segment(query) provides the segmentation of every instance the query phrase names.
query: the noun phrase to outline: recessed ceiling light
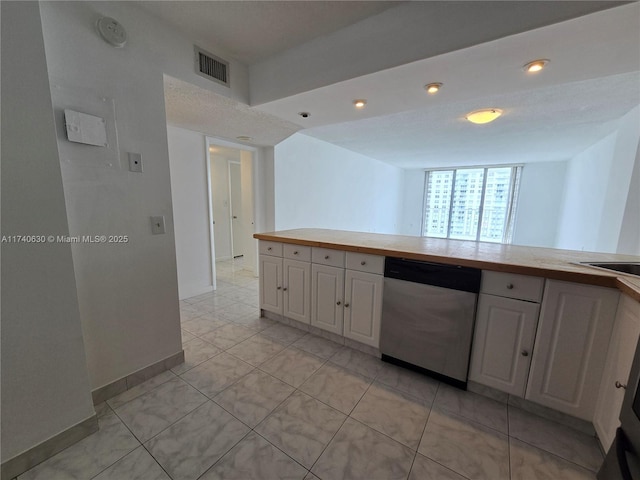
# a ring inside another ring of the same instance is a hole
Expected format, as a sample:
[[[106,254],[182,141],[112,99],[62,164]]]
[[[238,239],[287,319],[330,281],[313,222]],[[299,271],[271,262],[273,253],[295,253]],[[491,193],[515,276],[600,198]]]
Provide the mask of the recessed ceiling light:
[[[437,93],[442,86],[443,84],[438,82],[434,82],[426,85],[424,87],[428,94],[433,94]]]
[[[308,112],[300,112],[297,114],[303,118],[308,118],[311,114]]]
[[[549,62],[549,60],[545,59],[539,59],[528,63],[523,67],[526,72],[531,73],[536,73],[540,71],[545,68],[545,67]]]
[[[485,124],[493,121],[503,114],[502,110],[494,108],[486,109],[478,110],[468,113],[465,118],[469,121],[476,124]]]
[[[242,141],[251,141],[252,139],[252,137],[248,136],[237,136],[236,139]]]
[[[365,107],[367,103],[368,102],[364,99],[356,99],[358,100],[354,100],[353,103],[356,108],[361,109]]]

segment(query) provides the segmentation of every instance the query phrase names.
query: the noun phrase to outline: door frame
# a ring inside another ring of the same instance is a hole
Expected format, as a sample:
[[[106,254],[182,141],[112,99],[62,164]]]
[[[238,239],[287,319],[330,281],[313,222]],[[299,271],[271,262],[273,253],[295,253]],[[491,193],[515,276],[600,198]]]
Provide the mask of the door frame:
[[[230,227],[231,255],[232,259],[236,258],[234,247],[234,241],[233,216],[233,212],[235,208],[233,204],[232,193],[232,189],[231,174],[232,164],[236,165],[241,166],[241,161],[231,160],[227,160],[228,180],[228,187],[229,195],[228,200],[230,208],[230,214],[229,219]],[[252,186],[253,188],[253,181]]]
[[[255,233],[255,226],[258,221],[257,215],[259,214],[256,208],[257,189],[256,182],[256,173],[258,150],[257,148],[206,135],[205,140],[206,166],[207,178],[209,225],[210,233],[211,269],[213,276],[213,288],[216,289],[215,247],[214,243],[213,210],[213,202],[211,180],[211,157],[210,146],[217,146],[231,148],[251,152],[251,156],[252,176],[251,180],[252,198],[252,203],[251,207],[253,216],[253,221],[251,223],[249,235]],[[256,245],[253,265],[244,265],[249,268],[257,277],[259,268],[258,264],[257,245]]]

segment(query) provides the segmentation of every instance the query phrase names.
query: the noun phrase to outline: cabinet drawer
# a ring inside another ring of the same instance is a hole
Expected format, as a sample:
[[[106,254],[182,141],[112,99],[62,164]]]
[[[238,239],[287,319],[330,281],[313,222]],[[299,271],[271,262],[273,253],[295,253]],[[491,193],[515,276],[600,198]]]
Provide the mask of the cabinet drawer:
[[[509,298],[525,300],[535,302],[541,301],[544,284],[544,278],[499,272],[486,271],[482,271],[481,292]]]
[[[312,263],[327,265],[337,267],[344,268],[345,264],[345,252],[338,250],[315,247],[312,250]]]
[[[261,240],[259,243],[259,253],[262,255],[266,255],[277,256],[282,257],[283,253],[283,244],[278,242],[265,241]]]
[[[354,252],[346,252],[346,267],[347,269],[383,275],[384,271],[384,261],[385,257],[377,255],[365,254]]]
[[[311,261],[311,247],[292,244],[283,244],[283,254],[284,258],[285,258],[309,262]]]

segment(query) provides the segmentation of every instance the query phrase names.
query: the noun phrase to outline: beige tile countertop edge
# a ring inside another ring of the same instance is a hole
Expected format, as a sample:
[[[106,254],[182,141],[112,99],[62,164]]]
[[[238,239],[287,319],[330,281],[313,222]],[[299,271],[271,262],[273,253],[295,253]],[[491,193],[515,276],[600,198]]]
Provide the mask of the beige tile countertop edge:
[[[613,288],[617,289],[640,302],[640,278],[629,275],[619,274],[579,264],[581,262],[640,262],[640,256],[600,253],[478,242],[407,236],[322,229],[296,229],[253,234],[256,239],[381,255],[466,266],[495,271],[544,277],[548,278]]]

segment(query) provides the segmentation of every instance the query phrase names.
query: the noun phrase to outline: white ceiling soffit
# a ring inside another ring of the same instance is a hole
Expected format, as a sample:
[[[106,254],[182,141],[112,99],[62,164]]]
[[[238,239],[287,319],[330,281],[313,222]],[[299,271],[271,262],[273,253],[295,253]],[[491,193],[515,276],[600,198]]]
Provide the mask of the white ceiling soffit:
[[[393,1],[246,1],[141,1],[135,2],[139,7],[151,13],[185,33],[194,41],[218,46],[221,51],[248,65],[318,37],[329,34],[365,18],[381,12],[403,2]]]
[[[575,130],[592,120],[583,117],[591,112],[599,112],[593,120],[606,121],[618,117],[638,103],[640,59],[640,4],[634,3],[523,33],[339,83],[254,107],[308,128],[304,133],[390,163],[418,167],[417,159],[421,157],[426,162],[441,161],[447,145],[440,140],[438,150],[431,150],[426,135],[450,140],[450,153],[459,148],[459,139],[453,135],[463,115],[472,109],[492,107],[509,109],[495,124],[506,128],[512,120],[525,140],[527,129],[552,121],[548,128],[556,135]],[[610,87],[605,81],[585,83],[575,92],[563,85],[622,74],[636,71]],[[538,58],[550,58],[549,67],[536,75],[526,75],[522,68],[525,63]],[[427,95],[422,86],[435,81],[445,84],[437,95]],[[536,149],[540,155],[531,155],[541,161],[559,157],[560,152]],[[354,110],[352,101],[358,98],[366,98],[368,102],[364,110]],[[504,150],[505,156],[528,150],[511,142],[504,147],[515,148],[511,153]],[[497,129],[480,127],[488,144]],[[305,120],[296,114],[306,110],[312,115]],[[515,121],[525,111],[530,112],[525,121]],[[542,117],[545,111],[557,112],[552,118]],[[535,97],[537,104],[532,106],[526,99]],[[589,138],[584,134],[578,148]],[[579,135],[573,134],[568,139],[578,140]]]
[[[273,146],[285,139],[301,128],[297,125],[273,116],[271,114],[255,110],[246,105],[229,98],[166,75],[164,79],[165,103],[167,123],[176,126],[235,142],[253,146]],[[238,140],[237,136],[247,136],[252,138],[248,141]]]

